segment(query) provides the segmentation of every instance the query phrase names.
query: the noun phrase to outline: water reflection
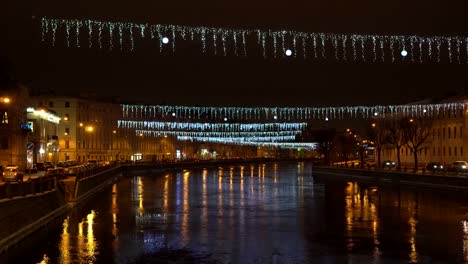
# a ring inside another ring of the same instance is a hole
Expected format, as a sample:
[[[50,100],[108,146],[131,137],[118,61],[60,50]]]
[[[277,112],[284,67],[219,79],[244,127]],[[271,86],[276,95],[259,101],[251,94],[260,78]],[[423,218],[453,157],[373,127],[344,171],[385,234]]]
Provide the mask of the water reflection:
[[[468,202],[458,197],[448,197],[447,192],[440,193],[382,185],[377,186],[354,182],[336,181],[309,176],[308,163],[285,164],[281,163],[227,167],[125,178],[92,200],[87,207],[77,208],[56,229],[57,236],[49,235],[52,247],[46,250],[34,248],[18,248],[22,253],[36,250],[33,261],[21,255],[16,262],[2,261],[0,255],[0,263],[154,263],[153,255],[165,249],[186,250],[195,256],[209,256],[209,260],[197,263],[417,263],[452,263],[468,261]],[[192,263],[180,259],[159,263]],[[175,258],[179,257],[178,253],[170,255]]]
[[[69,218],[66,218],[63,223],[63,227],[59,246],[60,252],[60,263],[66,264],[71,263],[70,250],[70,235],[68,231],[69,222]]]
[[[182,219],[181,230],[182,238],[181,238],[183,243],[187,244],[189,239],[188,233],[189,229],[189,225],[188,221],[189,217],[189,182],[190,172],[188,171],[184,171],[183,176],[183,196]]]
[[[372,234],[372,241],[373,255],[375,259],[378,259],[380,255],[380,251],[379,247],[380,245],[378,233],[379,220],[375,204],[372,198],[377,191],[375,188],[370,191],[366,188],[361,189],[357,182],[348,182],[345,191],[345,208],[346,230],[346,247],[349,252],[355,252],[356,247],[360,246],[359,243],[363,243],[362,238],[366,236],[366,234]]]

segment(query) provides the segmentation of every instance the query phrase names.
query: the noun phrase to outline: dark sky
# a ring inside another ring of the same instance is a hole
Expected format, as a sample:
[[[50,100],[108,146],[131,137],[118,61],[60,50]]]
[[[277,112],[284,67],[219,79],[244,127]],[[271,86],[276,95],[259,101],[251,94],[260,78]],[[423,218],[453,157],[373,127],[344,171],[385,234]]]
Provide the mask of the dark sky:
[[[420,64],[398,63],[344,63],[337,61],[320,61],[296,59],[264,59],[260,56],[244,57],[229,56],[224,57],[205,55],[198,51],[158,55],[156,46],[141,45],[136,47],[134,52],[126,52],[79,48],[52,47],[46,43],[40,43],[40,27],[37,19],[32,17],[89,18],[109,20],[239,28],[285,29],[312,32],[379,34],[468,35],[467,10],[468,5],[465,0],[293,0],[286,1],[272,0],[208,0],[203,1],[109,0],[60,1],[56,0],[31,1],[15,1],[9,0],[1,15],[0,56],[8,56],[15,65],[18,78],[37,91],[55,90],[59,93],[79,93],[85,91],[93,91],[100,95],[116,95],[128,100],[157,104],[267,106],[299,106],[403,103],[427,97],[442,95],[450,91],[458,92],[468,87],[468,64],[428,63]]]

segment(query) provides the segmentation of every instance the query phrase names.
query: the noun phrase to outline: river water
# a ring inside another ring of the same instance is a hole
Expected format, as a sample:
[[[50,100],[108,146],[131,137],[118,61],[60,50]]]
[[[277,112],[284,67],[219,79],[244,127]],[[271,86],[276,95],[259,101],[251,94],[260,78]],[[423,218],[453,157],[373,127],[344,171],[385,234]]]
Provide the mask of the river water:
[[[0,263],[459,263],[468,262],[468,201],[466,195],[452,192],[366,183],[317,177],[310,163],[297,162],[291,163],[270,163],[202,169],[124,177],[117,183],[91,198],[62,218],[44,228],[0,257]]]

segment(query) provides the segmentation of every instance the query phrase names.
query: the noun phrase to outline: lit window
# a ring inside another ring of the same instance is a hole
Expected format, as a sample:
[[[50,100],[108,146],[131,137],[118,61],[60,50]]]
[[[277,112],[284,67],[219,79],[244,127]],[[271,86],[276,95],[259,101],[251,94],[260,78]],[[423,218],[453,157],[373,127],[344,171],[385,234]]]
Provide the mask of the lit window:
[[[8,124],[8,115],[6,111],[5,112],[4,111],[2,115],[2,119],[1,123],[4,124]]]

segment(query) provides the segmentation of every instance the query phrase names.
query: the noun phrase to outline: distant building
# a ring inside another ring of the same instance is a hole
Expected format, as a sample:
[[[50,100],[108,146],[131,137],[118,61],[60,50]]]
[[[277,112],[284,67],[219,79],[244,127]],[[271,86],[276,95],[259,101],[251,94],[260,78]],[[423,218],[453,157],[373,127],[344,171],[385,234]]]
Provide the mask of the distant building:
[[[447,112],[442,112],[437,116],[433,118],[431,133],[422,148],[418,153],[418,164],[421,166],[429,162],[441,162],[447,164],[447,165],[459,160],[468,160],[467,150],[468,148],[468,136],[465,130],[468,120],[468,112],[461,110],[455,110]],[[403,146],[400,151],[401,166],[406,166],[411,167],[414,163],[414,157],[412,152],[407,146]],[[382,151],[382,160],[388,160],[397,161],[397,156],[395,148],[387,144]],[[462,99],[463,102],[468,103],[468,100]]]

